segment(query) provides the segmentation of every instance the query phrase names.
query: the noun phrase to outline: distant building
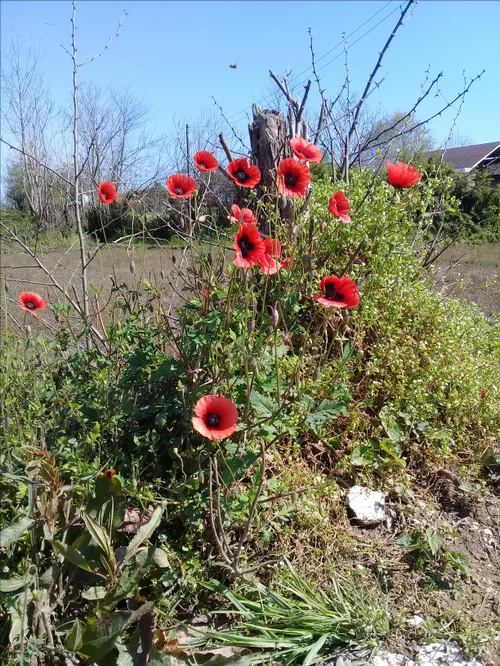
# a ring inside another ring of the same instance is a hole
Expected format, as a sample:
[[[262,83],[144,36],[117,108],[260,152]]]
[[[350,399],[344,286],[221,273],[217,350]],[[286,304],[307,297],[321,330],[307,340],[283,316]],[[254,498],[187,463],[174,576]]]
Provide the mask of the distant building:
[[[456,173],[468,173],[474,170],[483,169],[487,169],[488,173],[492,179],[492,185],[497,186],[500,182],[500,141],[488,143],[457,147],[426,153],[430,157],[442,158],[444,162],[452,166]]]

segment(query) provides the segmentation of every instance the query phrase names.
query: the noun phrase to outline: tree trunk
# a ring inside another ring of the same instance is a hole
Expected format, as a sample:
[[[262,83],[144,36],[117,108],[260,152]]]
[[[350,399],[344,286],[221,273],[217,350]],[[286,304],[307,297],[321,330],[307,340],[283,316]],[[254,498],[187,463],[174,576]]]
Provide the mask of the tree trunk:
[[[249,126],[249,132],[253,161],[261,171],[261,180],[257,188],[257,193],[260,199],[267,203],[273,204],[278,196],[279,202],[280,215],[283,222],[292,223],[294,210],[292,201],[279,194],[276,183],[278,163],[291,155],[285,120],[281,112],[274,110],[263,110],[257,105],[253,105],[253,122]],[[267,233],[272,233],[266,218],[263,224]]]

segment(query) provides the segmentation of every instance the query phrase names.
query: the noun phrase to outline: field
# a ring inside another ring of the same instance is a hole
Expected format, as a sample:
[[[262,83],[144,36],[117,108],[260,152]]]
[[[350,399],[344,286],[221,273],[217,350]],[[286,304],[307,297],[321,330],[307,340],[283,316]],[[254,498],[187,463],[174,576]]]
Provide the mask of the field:
[[[186,293],[185,284],[176,276],[178,267],[187,268],[192,254],[176,247],[153,245],[142,245],[127,247],[109,245],[99,251],[89,267],[89,282],[96,290],[93,306],[99,303],[100,309],[108,302],[114,285],[139,286],[145,277],[154,284],[167,286],[165,307],[174,306],[184,300]],[[479,245],[459,245],[448,249],[436,263],[436,288],[446,298],[461,298],[476,304],[481,312],[489,316],[500,315],[500,244]],[[61,293],[54,287],[49,278],[30,256],[22,252],[10,251],[1,255],[2,275],[7,285],[7,298],[9,318],[19,324],[22,318],[16,306],[18,292],[32,290],[39,293],[50,303],[63,304],[65,300]],[[72,282],[78,286],[79,250],[72,248],[68,250],[53,250],[44,252],[39,256],[46,267],[61,286],[68,286]],[[50,325],[52,315],[48,313],[42,316]]]
[[[489,244],[477,246],[458,245],[447,250],[436,263],[437,272],[436,277],[437,287],[446,298],[462,298],[476,304],[481,312],[487,315],[495,315],[500,313],[500,244]]]

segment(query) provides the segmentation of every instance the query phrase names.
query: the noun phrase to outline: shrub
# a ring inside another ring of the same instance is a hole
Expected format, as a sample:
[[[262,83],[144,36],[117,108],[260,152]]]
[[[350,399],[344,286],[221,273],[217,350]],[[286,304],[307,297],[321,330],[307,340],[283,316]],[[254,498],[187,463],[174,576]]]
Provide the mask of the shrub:
[[[10,580],[27,572],[37,551],[45,564],[67,573],[61,557],[78,567],[89,558],[101,567],[103,600],[117,599],[116,586],[131,615],[121,616],[114,637],[93,632],[114,622],[122,609],[87,595],[87,580],[81,582],[87,596],[70,600],[71,626],[58,643],[94,658],[89,642],[100,641],[99,657],[140,640],[130,624],[140,619],[135,601],[168,604],[157,583],[170,584],[150,563],[154,547],[135,553],[126,574],[115,551],[133,547],[115,528],[125,515],[124,499],[140,512],[163,501],[167,509],[161,520],[161,534],[168,534],[168,550],[188,573],[179,585],[189,601],[204,595],[200,585],[216,562],[224,564],[225,583],[270,563],[268,551],[293,514],[294,504],[269,501],[291,495],[298,487],[289,463],[301,458],[306,469],[309,446],[321,448],[313,469],[323,482],[338,473],[351,480],[370,477],[391,483],[402,479],[405,467],[418,470],[424,461],[480,469],[484,450],[491,448],[500,430],[500,399],[497,381],[500,352],[499,328],[465,304],[440,299],[423,270],[418,248],[426,229],[426,212],[443,193],[440,179],[430,176],[415,188],[398,191],[369,172],[351,172],[350,183],[332,183],[328,174],[317,173],[307,213],[295,212],[293,224],[283,223],[276,205],[257,201],[253,192],[243,200],[274,234],[263,242],[255,225],[232,226],[230,233],[213,226],[211,243],[198,242],[204,232],[194,200],[196,242],[188,243],[193,259],[177,273],[183,302],[173,318],[164,309],[165,290],[146,281],[142,300],[136,290],[115,286],[113,308],[99,346],[81,345],[88,331],[64,330],[61,307],[52,306],[58,327],[54,340],[5,341],[8,361],[1,384],[4,400],[4,447],[1,455],[8,472],[1,482],[9,499],[0,509],[13,535],[29,523],[31,548],[21,539]],[[240,417],[233,437],[218,441],[205,440],[191,424],[195,406],[203,396],[222,395],[234,402]],[[357,282],[362,301],[352,309],[327,307],[317,300],[322,288],[327,302],[344,298],[344,292],[329,293],[321,278],[347,275]],[[346,223],[329,213],[329,198],[339,189],[349,198],[352,223]],[[94,210],[94,232],[106,214],[111,226],[130,213],[124,203]],[[43,489],[43,512],[33,504],[31,472]],[[311,493],[331,492],[308,471],[305,483]],[[116,469],[99,506],[104,470]],[[235,232],[248,236],[233,263]],[[37,647],[36,625],[29,629],[30,644]],[[52,502],[76,517],[62,519]],[[236,265],[255,259],[256,266],[244,270]],[[3,560],[9,567],[13,556],[10,551]],[[88,615],[83,627],[77,617]],[[32,596],[30,610],[38,608]]]

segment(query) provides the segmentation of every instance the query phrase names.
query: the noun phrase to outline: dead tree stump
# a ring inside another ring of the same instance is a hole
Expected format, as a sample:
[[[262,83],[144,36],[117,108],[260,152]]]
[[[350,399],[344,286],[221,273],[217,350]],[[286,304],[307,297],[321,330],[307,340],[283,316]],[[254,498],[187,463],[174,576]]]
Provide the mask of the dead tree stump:
[[[273,203],[278,195],[281,220],[292,225],[294,212],[293,203],[283,195],[279,195],[276,184],[278,164],[284,159],[291,156],[288,139],[286,122],[281,112],[274,110],[264,110],[255,103],[252,108],[253,114],[253,121],[249,126],[249,133],[253,160],[261,172],[261,180],[257,188],[257,194],[263,201]],[[271,233],[267,219],[263,219],[261,226],[265,227],[266,233]]]

